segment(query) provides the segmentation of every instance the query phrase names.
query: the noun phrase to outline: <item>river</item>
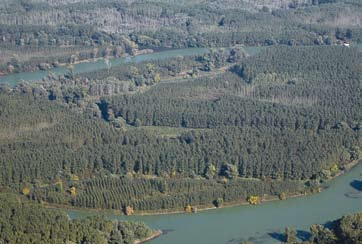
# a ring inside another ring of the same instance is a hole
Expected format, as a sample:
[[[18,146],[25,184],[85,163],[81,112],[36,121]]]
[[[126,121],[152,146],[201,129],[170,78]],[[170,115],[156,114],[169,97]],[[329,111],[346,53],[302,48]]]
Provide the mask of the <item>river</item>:
[[[183,214],[148,216],[132,216],[128,217],[116,215],[108,214],[107,217],[114,219],[132,220],[143,221],[153,228],[171,231],[166,234],[148,243],[153,244],[239,244],[243,240],[247,240],[251,241],[255,244],[264,243],[277,243],[280,235],[286,227],[294,227],[298,231],[298,235],[303,238],[309,235],[307,233],[310,225],[316,223],[323,224],[327,222],[338,218],[345,214],[351,213],[362,212],[362,198],[360,193],[360,198],[352,198],[345,195],[362,189],[362,164],[360,163],[349,172],[335,179],[328,184],[328,188],[319,194],[285,200],[264,203],[258,206],[242,206],[203,211],[196,214]],[[95,214],[97,214],[93,211],[68,211],[70,218],[79,218]]]
[[[137,63],[146,61],[157,60],[163,60],[169,58],[173,58],[179,56],[189,56],[207,53],[211,50],[210,49],[204,48],[187,48],[185,49],[181,49],[169,50],[127,57],[110,59],[109,60],[110,67],[115,67],[127,63]],[[25,72],[19,73],[15,73],[8,75],[4,76],[0,76],[0,84],[3,83],[9,84],[10,86],[14,86],[18,83],[22,81],[26,81],[28,82],[40,80],[47,76],[51,72],[57,75],[62,75],[66,74],[68,70],[66,66],[61,66],[63,67],[53,68],[45,71]],[[79,63],[74,65],[74,74],[79,74],[108,68],[107,65],[103,59],[101,59],[96,61]]]
[[[146,61],[157,60],[163,60],[169,58],[173,58],[179,56],[189,56],[203,54],[210,52],[210,48],[186,48],[182,49],[177,49],[151,53],[134,56],[119,58],[109,59],[109,67],[115,67],[127,63],[137,63]],[[20,82],[23,81],[31,82],[40,80],[47,76],[50,72],[56,75],[63,75],[67,73],[69,69],[65,66],[61,66],[63,67],[54,68],[44,71],[25,72],[17,73],[9,74],[11,75],[0,76],[0,84],[3,83],[9,84],[10,86],[14,86]],[[104,59],[100,59],[100,60],[88,62],[79,63],[74,65],[74,74],[79,74],[108,68]],[[250,46],[248,47],[243,47],[248,54],[252,56],[257,54],[261,51],[267,47],[255,46],[256,47]],[[362,44],[356,44],[355,46],[360,49],[362,49]]]
[[[113,219],[122,219],[143,221],[151,227],[155,229],[170,230],[170,232],[148,243],[153,244],[238,244],[244,240],[249,240],[256,244],[261,243],[278,243],[279,234],[288,226],[296,228],[300,237],[304,237],[311,224],[316,223],[322,224],[348,213],[362,212],[362,198],[352,198],[345,195],[361,189],[362,181],[362,165],[358,164],[354,169],[332,181],[327,189],[320,194],[281,201],[270,202],[257,206],[243,206],[205,211],[194,214],[183,214],[148,216],[132,216],[128,217],[91,211],[68,211],[70,218],[80,218],[96,214],[104,214]],[[160,60],[172,57],[193,55],[207,53],[210,49],[198,48],[171,50],[137,56],[110,60],[112,67],[126,63],[134,63],[151,60]],[[22,80],[32,81],[41,79],[47,75],[49,71],[36,71],[38,72],[21,73],[0,77],[0,83],[6,83],[13,85]],[[81,63],[74,66],[74,73],[81,73],[103,69],[107,67],[103,59],[95,62]],[[65,74],[66,70],[65,66],[49,70],[57,75]],[[251,48],[248,52],[252,55],[258,52]]]

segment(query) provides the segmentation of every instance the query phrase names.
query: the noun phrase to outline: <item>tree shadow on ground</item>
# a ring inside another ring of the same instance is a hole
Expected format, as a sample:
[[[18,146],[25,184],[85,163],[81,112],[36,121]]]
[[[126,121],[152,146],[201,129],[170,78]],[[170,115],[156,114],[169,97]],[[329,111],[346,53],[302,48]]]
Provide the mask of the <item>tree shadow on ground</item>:
[[[269,235],[269,236],[278,241],[283,242],[285,241],[285,235],[282,233],[275,232],[271,232],[267,234]]]
[[[359,191],[362,191],[362,181],[357,180],[353,180],[350,184],[353,188]]]
[[[310,238],[311,234],[307,231],[301,230],[297,230],[296,233],[297,238],[301,240],[302,241],[308,241]],[[269,236],[278,241],[283,242],[285,241],[285,235],[284,233],[272,232],[271,232],[267,234],[269,235]]]
[[[302,230],[297,230],[297,237],[302,241],[307,241],[309,240],[311,236],[310,232]]]

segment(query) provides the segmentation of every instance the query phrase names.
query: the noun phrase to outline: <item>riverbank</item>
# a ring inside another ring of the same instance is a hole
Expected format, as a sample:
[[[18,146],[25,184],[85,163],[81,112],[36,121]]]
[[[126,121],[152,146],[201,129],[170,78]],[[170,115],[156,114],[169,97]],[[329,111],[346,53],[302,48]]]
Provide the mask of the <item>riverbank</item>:
[[[120,210],[111,209],[93,208],[75,207],[67,205],[56,204],[52,204],[44,202],[42,202],[43,207],[51,209],[58,209],[71,211],[88,212],[95,213],[93,214],[120,215],[118,216],[124,215],[124,211]],[[132,216],[152,216],[165,215],[188,214],[193,214],[191,213],[187,213],[182,209],[165,209],[161,210],[152,210],[142,211],[136,210]],[[197,210],[196,212],[201,212],[219,209],[250,205],[249,201],[243,200],[238,201],[228,202],[219,207],[216,207],[212,204],[207,205],[195,206]],[[280,200],[278,196],[265,195],[262,200],[260,204]],[[305,196],[309,194],[297,193],[299,194],[294,194],[288,195],[286,199],[296,198]]]
[[[361,180],[362,163],[359,163],[344,174],[329,183],[328,187],[322,193],[310,195],[285,201],[273,201],[269,203],[256,206],[249,206],[227,207],[213,211],[208,211],[198,214],[188,214],[137,216],[124,217],[117,214],[113,214],[109,210],[107,214],[90,211],[66,211],[71,219],[80,219],[99,214],[104,215],[111,219],[144,222],[153,229],[158,229],[165,230],[163,235],[151,241],[151,243],[158,244],[174,244],[195,243],[202,244],[241,243],[245,241],[257,243],[274,244],[278,241],[274,237],[273,233],[282,233],[286,227],[291,227],[299,231],[309,231],[310,225],[315,224],[321,224],[338,219],[343,215],[362,212],[362,198],[353,199],[349,197],[345,197],[345,194],[356,189],[350,184],[357,180]],[[222,231],[220,231],[220,226],[223,226]],[[204,237],[207,232],[207,238]]]
[[[213,51],[235,48],[243,48],[248,57],[254,55],[264,48],[258,46],[248,47],[240,45],[228,47],[208,48],[181,48],[179,49],[175,48],[156,50],[158,49],[148,49],[134,50],[134,53],[131,55],[126,53],[118,57],[112,56],[101,57],[91,58],[78,59],[71,62],[44,62],[36,65],[32,68],[15,72],[9,72],[6,70],[2,70],[0,73],[0,84],[1,82],[1,78],[5,80],[11,76],[20,76],[28,74],[41,73],[45,74],[44,78],[49,73],[54,73],[58,75],[61,75],[55,71],[58,69],[67,69],[67,67],[71,67],[76,68],[77,65],[92,64],[99,62],[103,62],[106,64],[101,69],[106,69],[114,66],[113,63],[120,59],[132,59],[139,58],[139,56],[156,55],[160,55],[164,53],[171,52],[182,52],[178,55],[174,56],[191,56],[199,53],[201,54],[209,52],[205,50],[206,50]],[[199,52],[200,51],[192,52],[196,50],[203,50],[205,51]],[[186,55],[181,53],[187,51]],[[44,77],[37,79],[40,80]],[[25,77],[23,80],[27,80]],[[31,81],[35,81],[32,78]]]
[[[284,201],[288,199],[302,198],[303,197],[317,194],[327,189],[330,182],[334,180],[338,177],[350,171],[362,161],[362,159],[358,159],[345,165],[344,164],[344,169],[340,171],[326,181],[321,187],[318,192],[308,192],[291,194],[287,195],[285,199],[281,200],[278,195],[264,195],[261,200],[261,204],[271,202],[278,201]],[[84,208],[74,207],[66,205],[43,203],[44,208],[57,209],[63,209],[71,211],[88,212],[97,214],[101,214],[124,215],[123,211],[121,210],[94,208]],[[131,216],[147,216],[168,215],[185,214],[185,211],[182,209],[165,209],[163,210],[157,210],[139,211],[135,210],[134,214]],[[239,200],[241,201],[228,202],[219,207],[215,207],[215,206],[211,204],[207,205],[195,206],[197,210],[196,212],[200,212],[233,207],[250,205],[249,201],[243,200]]]
[[[126,53],[120,56],[108,56],[104,57],[90,58],[78,59],[72,62],[51,62],[53,63],[48,62],[44,62],[37,64],[31,68],[29,69],[19,70],[19,71],[15,73],[4,70],[0,71],[0,77],[14,74],[19,73],[37,72],[42,71],[46,71],[44,72],[50,71],[54,68],[66,67],[85,63],[93,63],[99,61],[105,61],[107,60],[112,61],[113,59],[126,58],[131,58],[136,57],[140,55],[150,54],[156,52],[152,49],[140,49],[142,50],[135,49],[133,55]]]
[[[191,56],[204,54],[209,52],[209,49],[203,48],[189,48],[187,49],[177,49],[169,50],[161,52],[151,52],[150,50],[144,51],[138,53],[134,56],[129,56],[121,58],[110,58],[108,63],[102,58],[98,60],[91,59],[84,62],[77,61],[77,63],[72,64],[74,68],[73,70],[74,74],[86,73],[118,66],[127,63],[134,63],[145,62],[155,60],[162,60],[175,57],[182,56]],[[40,81],[51,73],[55,74],[56,76],[60,76],[65,74],[68,72],[67,65],[62,65],[58,64],[57,67],[52,68],[47,70],[40,70],[33,72],[25,72],[13,73],[1,76],[0,77],[0,84],[7,84],[11,86],[15,86],[18,82],[25,81],[30,82]]]
[[[85,63],[93,63],[98,61],[102,61],[106,62],[107,60],[110,61],[115,60],[113,59],[128,58],[133,58],[138,56],[143,55],[154,53],[154,50],[152,49],[142,49],[140,50],[135,50],[133,55],[127,54],[127,53],[122,55],[118,57],[112,56],[103,57],[84,59],[80,60],[70,63],[61,63],[57,64],[60,65],[57,67],[66,67],[70,65],[75,65]],[[36,72],[37,70],[33,71]],[[169,50],[164,50],[167,51]]]
[[[151,236],[150,236],[144,239],[140,240],[136,240],[135,239],[134,244],[142,244],[146,242],[150,241],[157,238],[163,234],[164,233],[160,230],[155,231]]]

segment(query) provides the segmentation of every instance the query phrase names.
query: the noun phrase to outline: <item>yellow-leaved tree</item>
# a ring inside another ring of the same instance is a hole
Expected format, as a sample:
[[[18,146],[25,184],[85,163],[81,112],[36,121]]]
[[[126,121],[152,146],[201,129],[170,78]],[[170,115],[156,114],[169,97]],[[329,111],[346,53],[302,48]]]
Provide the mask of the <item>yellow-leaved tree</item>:
[[[22,191],[23,195],[27,196],[27,194],[28,196],[30,192],[30,188],[26,187],[24,187]]]
[[[77,194],[76,189],[74,186],[69,189],[71,190],[69,190],[72,197],[76,197]]]
[[[254,205],[260,204],[261,202],[261,198],[258,196],[250,196],[248,199],[249,204]]]
[[[134,209],[132,207],[128,206],[125,208],[125,214],[128,216],[134,214]]]
[[[72,181],[79,181],[79,177],[78,176],[74,174],[73,176],[72,174]]]
[[[191,205],[187,205],[184,209],[185,212],[188,213],[192,213],[192,206]]]

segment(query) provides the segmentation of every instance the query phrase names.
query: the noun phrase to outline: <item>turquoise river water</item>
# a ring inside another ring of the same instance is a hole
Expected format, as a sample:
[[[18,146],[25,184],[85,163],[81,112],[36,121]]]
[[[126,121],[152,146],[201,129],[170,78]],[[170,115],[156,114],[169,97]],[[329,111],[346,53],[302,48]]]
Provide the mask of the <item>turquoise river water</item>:
[[[205,48],[188,48],[184,49],[167,50],[165,51],[145,54],[129,57],[110,59],[109,62],[112,68],[126,63],[137,63],[146,61],[157,60],[163,60],[169,58],[173,58],[179,56],[188,56],[202,54],[209,52],[209,49]],[[53,68],[46,71],[24,72],[20,73],[16,73],[4,76],[0,76],[0,83],[6,83],[13,86],[22,81],[26,81],[28,82],[40,80],[47,76],[51,72],[57,75],[64,75],[67,71],[67,67],[63,66],[57,68]],[[74,65],[74,73],[77,74],[106,69],[107,65],[103,59],[92,62],[85,62]]]
[[[258,206],[242,206],[204,211],[194,214],[182,214],[147,216],[135,216],[127,217],[113,214],[109,212],[81,211],[67,210],[70,218],[81,218],[96,214],[103,214],[112,219],[122,219],[143,221],[151,227],[155,229],[168,230],[166,234],[148,243],[153,244],[238,244],[244,240],[249,240],[256,244],[261,243],[279,243],[280,233],[288,226],[295,228],[302,239],[308,236],[306,232],[311,224],[316,223],[322,224],[338,218],[348,213],[362,212],[362,193],[358,192],[362,183],[362,165],[358,164],[354,169],[332,181],[327,189],[319,194],[280,201],[268,202]],[[207,53],[210,49],[198,48],[172,50],[124,58],[109,60],[112,67],[126,63],[134,62],[134,63],[151,60],[157,60],[180,56],[186,56]],[[50,71],[57,75],[62,75],[68,70],[64,67],[43,71],[21,73],[0,77],[0,83],[7,83],[13,86],[22,80],[30,81],[39,80],[46,76]],[[103,69],[107,67],[103,59],[95,62],[88,62],[75,65],[74,72],[81,73]],[[246,50],[252,55],[258,52],[258,48],[250,48]],[[352,195],[358,197],[350,197]]]
[[[196,214],[182,214],[147,216],[132,216],[128,217],[91,211],[68,211],[70,218],[80,218],[91,215],[98,214],[103,214],[112,219],[134,220],[143,221],[153,228],[164,230],[169,230],[166,234],[149,242],[151,244],[240,244],[241,241],[248,240],[256,244],[261,243],[279,243],[278,239],[285,228],[286,227],[294,227],[302,239],[308,236],[306,232],[311,224],[317,223],[322,224],[340,217],[345,214],[351,213],[362,212],[362,199],[361,192],[357,194],[362,183],[362,164],[360,163],[349,172],[337,178],[331,182],[326,190],[319,194],[285,200],[286,201],[276,201],[264,203],[258,206],[242,206],[211,210],[203,211]],[[361,197],[349,197],[350,194],[359,196]]]

